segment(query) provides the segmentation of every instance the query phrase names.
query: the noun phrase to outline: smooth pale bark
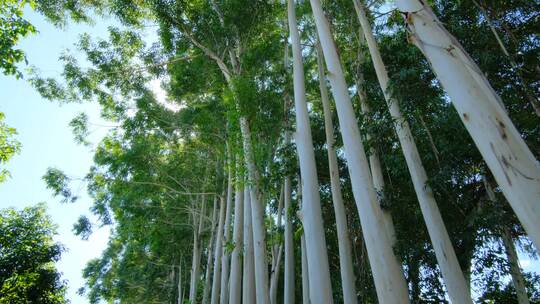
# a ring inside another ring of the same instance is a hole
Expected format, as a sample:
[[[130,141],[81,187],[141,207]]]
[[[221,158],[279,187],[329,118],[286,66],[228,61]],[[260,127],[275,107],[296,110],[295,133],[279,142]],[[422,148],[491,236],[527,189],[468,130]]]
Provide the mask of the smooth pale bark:
[[[231,259],[230,279],[229,302],[231,304],[240,304],[242,297],[241,289],[242,287],[242,263],[241,259],[243,248],[243,236],[244,214],[244,192],[242,178],[240,175],[240,170],[238,166],[237,171],[237,176],[234,213],[234,224],[233,237],[234,247]]]
[[[199,274],[201,254],[202,249],[200,244],[200,237],[202,233],[203,223],[205,211],[205,207],[206,203],[204,193],[201,197],[201,207],[199,211],[200,212],[198,221],[197,222],[197,230],[194,226],[194,236],[193,249],[192,262],[191,275],[189,297],[190,303],[194,304],[196,303],[197,287],[199,279]],[[194,222],[197,215],[194,213]]]
[[[294,304],[295,300],[295,277],[294,266],[295,262],[294,258],[293,229],[290,211],[292,210],[291,205],[291,178],[287,176],[284,181],[284,215],[285,219],[284,240],[285,253],[284,264],[284,304]]]
[[[272,274],[270,286],[270,303],[272,304],[276,304],[278,303],[277,299],[277,295],[279,279],[281,264],[282,258],[283,246],[281,243],[276,251],[276,260],[274,265],[272,269]]]
[[[177,304],[182,304],[182,285],[181,268],[181,262],[178,266],[178,284],[177,288],[178,292],[177,299]]]
[[[369,167],[346,83],[337,51],[328,22],[323,11],[319,0],[310,0],[317,29],[320,39],[328,72],[328,78],[331,84],[339,120],[352,186],[353,194],[355,198],[373,275],[378,297],[380,303],[409,303],[407,286],[401,268],[393,251],[386,230],[381,210],[369,171]]]
[[[227,203],[225,220],[224,225],[223,239],[224,245],[224,249],[222,253],[221,266],[221,283],[220,304],[227,304],[229,297],[229,280],[230,258],[230,254],[225,249],[230,240],[230,226],[232,209],[233,197],[233,175],[234,169],[233,169],[231,149],[229,144],[227,148],[228,160],[227,164],[228,166],[228,173],[227,196]]]
[[[505,228],[501,235],[503,242],[508,258],[510,269],[510,273],[512,277],[512,282],[516,291],[517,296],[519,304],[530,304],[529,300],[522,271],[520,268],[519,263],[518,257],[509,229]]]
[[[315,159],[305,92],[304,73],[299,35],[297,27],[294,0],[288,0],[288,17],[291,42],[292,46],[294,95],[296,119],[296,134],[295,138],[303,185],[302,190],[303,202],[302,211],[308,263],[309,267],[310,291],[311,298],[314,302],[328,304],[333,302],[327,251],[323,224]]]
[[[456,39],[445,28],[432,11],[430,7],[417,0],[396,0],[397,7],[405,14],[405,19],[413,41],[430,62],[433,70],[450,97],[464,124],[487,164],[502,191],[537,248],[540,248],[540,178],[540,164],[531,152],[508,116],[498,95],[491,86],[482,72]]]
[[[252,220],[254,244],[256,284],[257,303],[267,304],[269,300],[268,291],[268,273],[266,257],[266,246],[264,218],[264,208],[260,202],[261,195],[259,185],[259,172],[256,165],[251,146],[252,142],[249,124],[245,116],[240,116],[239,120],[243,146],[248,174],[248,180],[251,185],[252,199]],[[221,57],[195,39],[189,32],[184,32],[188,39],[207,56],[211,59],[215,61],[232,91],[235,89],[232,83],[232,77],[240,73],[240,65],[238,65],[235,56],[232,52],[232,48],[229,48],[229,54],[232,59],[234,75]],[[240,46],[239,40],[237,37],[235,45]]]
[[[390,96],[389,87],[389,77],[378,48],[363,6],[358,0],[353,0],[371,56],[379,82],[384,94],[403,152],[427,228],[450,299],[454,303],[472,303],[469,286],[466,281],[460,266],[452,244],[430,186],[428,184],[428,178],[408,123],[403,116],[399,107],[399,101]]]
[[[335,141],[334,137],[332,117],[324,69],[324,61],[320,44],[317,44],[317,57],[319,85],[323,109],[328,157],[330,175],[332,198],[335,213],[340,265],[340,271],[342,283],[344,304],[349,304],[358,303],[356,292],[354,270],[351,253],[351,247],[347,224],[347,219],[341,189],[339,170],[336,152],[334,146]]]
[[[243,142],[243,147],[246,165],[248,169],[249,182],[251,187],[251,193],[250,195],[251,201],[253,234],[255,273],[256,296],[257,304],[266,304],[269,302],[268,281],[268,269],[266,255],[266,234],[264,222],[264,207],[260,201],[259,172],[256,166],[251,145],[251,132],[247,121],[245,117],[240,117],[240,124]]]
[[[503,243],[508,259],[509,266],[513,284],[516,291],[517,296],[519,304],[530,304],[529,300],[522,271],[519,265],[519,260],[510,231],[507,227],[504,227],[501,236]],[[493,189],[485,177],[483,177],[484,186],[485,186],[487,195],[489,200],[493,202],[497,202],[497,200]]]
[[[202,304],[207,304],[209,299],[210,294],[211,280],[211,276],[213,268],[212,257],[214,240],[215,238],[217,223],[217,219],[218,201],[217,196],[214,196],[214,199],[212,215],[212,219],[211,226],[212,224],[211,234],[208,245],[207,254],[207,259],[205,279],[205,283],[203,291],[203,295]]]
[[[283,243],[273,245],[272,256],[273,254],[271,271],[270,290],[270,304],[277,304],[277,293],[280,273],[283,248]],[[277,226],[278,228],[282,226],[283,197],[283,187],[282,187],[280,195],[277,213]]]
[[[221,260],[223,248],[223,226],[225,219],[225,215],[226,203],[223,197],[221,197],[220,210],[219,220],[216,233],[216,239],[214,253],[214,262],[213,279],[211,299],[211,304],[218,304],[219,302],[220,291],[221,283]]]
[[[369,150],[369,164],[373,182],[377,195],[378,200],[381,204],[384,199],[384,189],[385,185],[383,172],[377,148],[372,145]],[[357,94],[359,98],[362,115],[366,117],[370,117],[371,111],[367,101],[367,95],[363,87],[364,81],[364,75],[360,68],[357,71],[356,83],[357,89]],[[393,220],[389,210],[382,209],[383,218],[390,241],[392,246],[394,246],[396,242],[396,235]],[[365,133],[366,139],[369,143],[372,137],[369,131]],[[360,51],[358,60],[363,62],[364,58]],[[360,40],[364,35],[360,32]]]
[[[310,294],[309,277],[308,273],[309,271],[308,267],[309,268],[307,260],[307,255],[306,251],[305,238],[304,234],[302,234],[301,239],[301,255],[302,277],[302,296],[303,304],[310,304]]]
[[[244,193],[244,232],[243,236],[244,240],[243,243],[244,247],[243,264],[243,276],[242,299],[242,303],[255,303],[255,286],[254,263],[253,235],[252,228],[250,193],[249,187],[246,186]]]

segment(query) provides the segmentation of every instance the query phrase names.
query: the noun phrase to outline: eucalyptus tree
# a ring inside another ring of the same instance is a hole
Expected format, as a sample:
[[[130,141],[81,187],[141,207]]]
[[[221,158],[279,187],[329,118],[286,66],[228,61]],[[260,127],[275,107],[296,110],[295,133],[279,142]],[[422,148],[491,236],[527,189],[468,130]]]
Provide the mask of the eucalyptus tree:
[[[250,190],[247,184],[244,188],[244,210],[243,245],[244,245],[243,256],[242,289],[242,303],[255,303],[255,287],[253,242],[252,219],[250,215],[251,213],[251,209]]]
[[[302,194],[303,202],[301,212],[305,239],[310,282],[310,297],[313,302],[322,303],[333,303],[327,252],[326,251],[326,242],[324,234],[320,202],[319,189],[309,119],[306,97],[300,39],[297,27],[295,7],[293,0],[288,0],[288,17],[293,59],[295,114],[296,112],[296,128],[295,141],[299,158],[302,183]]]
[[[396,2],[400,11],[404,12],[405,20],[413,41],[420,49],[430,62],[434,71],[451,98],[464,124],[512,207],[537,247],[540,247],[540,229],[538,220],[540,213],[539,205],[532,203],[540,199],[540,165],[522,138],[506,112],[500,98],[476,64],[456,39],[445,28],[428,5],[416,0],[400,0]]]
[[[371,26],[367,18],[365,9],[359,0],[354,0],[355,7],[369,48],[377,76],[385,97],[407,163],[428,231],[449,292],[450,299],[454,302],[463,303],[472,303],[469,287],[466,283],[450,239],[431,188],[427,183],[428,177],[422,162],[409,125],[402,115],[399,102],[390,95],[389,88],[389,78],[376,42],[372,33]]]
[[[351,102],[338,54],[331,33],[330,27],[322,9],[320,1],[316,0],[310,0],[328,72],[328,78],[331,84],[339,119],[353,190],[364,234],[379,300],[386,303],[408,303],[408,293],[403,275],[392,250],[391,245],[382,220],[382,212],[378,203],[371,178],[367,161]]]
[[[340,265],[344,303],[357,303],[354,271],[351,253],[350,237],[348,232],[346,212],[344,207],[339,170],[336,152],[334,145],[335,142],[333,130],[334,130],[326,80],[324,69],[324,61],[321,48],[317,43],[317,59],[319,86],[324,115],[326,139],[328,154],[328,159],[330,174],[332,197],[336,220],[336,226],[338,238]]]
[[[229,303],[234,303],[238,304],[241,303],[242,297],[242,267],[241,254],[243,247],[244,208],[244,189],[242,172],[240,164],[237,164],[235,189],[236,189],[235,195],[233,235],[233,246],[234,246],[231,259],[231,263],[230,278]]]
[[[195,205],[193,213],[193,240],[192,263],[190,277],[190,282],[189,299],[191,303],[196,303],[197,289],[199,278],[200,265],[202,246],[202,241],[200,240],[203,227],[204,220],[205,214],[205,196],[203,193],[200,200],[200,206],[198,209]]]

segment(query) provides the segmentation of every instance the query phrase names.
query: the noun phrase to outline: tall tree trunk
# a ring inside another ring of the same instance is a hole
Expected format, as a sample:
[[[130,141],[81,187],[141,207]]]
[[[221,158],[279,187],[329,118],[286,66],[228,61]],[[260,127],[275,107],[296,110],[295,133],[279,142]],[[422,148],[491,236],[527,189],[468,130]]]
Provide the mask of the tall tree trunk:
[[[241,257],[243,249],[243,236],[244,214],[244,184],[239,164],[238,161],[237,168],[237,173],[235,201],[233,238],[234,244],[234,249],[232,253],[231,264],[230,279],[229,304],[240,304],[242,297],[241,289],[242,287],[242,264]]]
[[[250,127],[246,116],[241,115],[239,121],[246,165],[248,173],[248,179],[251,186],[252,221],[254,245],[255,265],[256,297],[258,304],[267,304],[269,300],[268,287],[268,273],[266,255],[266,241],[264,219],[264,207],[261,202],[261,195],[259,182],[260,176],[251,147],[252,143]],[[200,49],[206,56],[215,61],[232,91],[236,92],[231,77],[240,74],[240,67],[230,47],[228,51],[232,61],[234,75],[229,68],[219,56],[196,40],[193,36],[188,33],[184,33],[194,46]],[[239,46],[238,37],[233,45]],[[236,100],[237,109],[239,109],[239,104],[240,100]]]
[[[389,78],[368,20],[363,6],[359,0],[353,0],[362,29],[367,42],[378,79],[386,100],[402,149],[413,183],[421,209],[435,252],[450,298],[453,303],[472,303],[469,287],[466,282],[444,223],[430,186],[427,184],[428,178],[408,123],[403,116],[399,107],[399,102],[390,95],[389,86]]]
[[[512,282],[516,291],[517,296],[519,304],[530,304],[529,300],[522,271],[520,268],[519,263],[518,256],[510,232],[508,228],[504,228],[501,234],[502,239],[508,258],[510,269],[510,273],[512,278]]]
[[[429,6],[418,0],[396,0],[397,7],[405,14],[405,19],[413,41],[424,54],[431,64],[433,70],[451,98],[464,124],[510,204],[537,248],[540,248],[540,203],[540,164],[531,152],[508,116],[499,97],[478,67],[455,38],[447,31],[435,15]]]
[[[256,166],[251,144],[251,133],[246,117],[240,117],[240,124],[243,141],[243,147],[246,165],[248,169],[248,173],[251,190],[250,196],[251,200],[253,236],[255,269],[255,279],[257,304],[266,304],[269,302],[268,283],[268,266],[266,256],[266,232],[264,226],[264,207],[260,199],[261,195],[259,184],[259,172]]]
[[[283,248],[283,243],[273,245],[272,256],[273,254],[271,271],[270,288],[270,304],[277,304],[277,295],[281,264]],[[283,187],[282,187],[279,200],[277,214],[277,223],[278,231],[282,224],[283,199]]]
[[[211,304],[218,304],[219,302],[220,291],[221,283],[221,260],[223,248],[223,227],[225,219],[225,215],[226,203],[224,198],[222,195],[220,205],[220,213],[219,220],[216,233],[216,238],[214,251],[214,262],[213,279],[211,299]]]
[[[305,236],[306,235],[302,234],[301,239],[301,252],[302,280],[302,294],[303,304],[309,304],[311,303],[310,298],[310,294],[309,277],[308,272],[309,274],[309,266],[307,260],[307,258]]]
[[[347,225],[347,219],[341,189],[339,170],[336,152],[334,146],[335,141],[334,138],[332,116],[326,83],[326,79],[324,69],[324,61],[321,48],[319,43],[317,43],[317,56],[319,85],[324,115],[326,138],[330,176],[332,199],[335,213],[340,265],[340,271],[342,283],[344,304],[349,304],[358,303],[356,292],[354,269],[352,261],[350,238]]]
[[[177,304],[182,304],[182,284],[181,267],[181,263],[179,263],[178,268],[178,279],[177,292],[178,290],[177,299]]]
[[[519,304],[530,304],[529,300],[522,271],[519,265],[519,261],[518,257],[510,231],[508,227],[502,227],[501,236],[503,243],[508,259],[510,269],[510,273],[512,278],[512,282],[516,291],[517,296]],[[484,184],[489,199],[493,202],[497,202],[493,189],[490,184],[484,176],[483,179]]]
[[[224,249],[222,253],[221,266],[221,283],[220,304],[227,304],[229,297],[229,284],[230,254],[226,249],[226,247],[230,240],[230,226],[232,209],[233,197],[233,180],[234,170],[232,158],[230,143],[227,147],[227,156],[228,160],[227,164],[228,170],[227,195],[227,203],[225,220],[224,225],[223,239],[224,245]]]
[[[380,206],[378,202],[369,170],[367,159],[361,139],[359,130],[349,95],[347,86],[337,51],[331,32],[330,27],[322,9],[320,0],[310,0],[328,71],[328,78],[331,84],[338,114],[353,191],[365,239],[378,296],[380,303],[408,303],[408,289],[400,266],[397,261],[391,246],[390,240],[387,234]]]
[[[194,235],[193,250],[192,263],[191,276],[189,297],[190,303],[195,304],[196,302],[197,290],[197,286],[199,279],[199,273],[201,254],[200,235],[201,237],[205,210],[205,204],[206,206],[205,197],[204,193],[201,197],[201,205],[199,217],[197,224],[197,228],[194,227]],[[194,224],[197,215],[194,212]]]
[[[284,214],[285,218],[284,241],[285,252],[284,265],[284,304],[294,304],[295,300],[295,277],[294,266],[295,262],[294,257],[293,231],[291,216],[291,180],[290,176],[286,176],[284,183]]]
[[[243,261],[243,276],[242,299],[242,303],[255,303],[255,286],[254,263],[254,256],[252,224],[250,194],[250,190],[247,185],[244,189],[244,232],[243,236],[244,240],[243,242],[244,246]]]
[[[214,196],[214,199],[212,215],[212,219],[211,226],[212,224],[211,234],[208,245],[207,254],[207,259],[204,290],[203,291],[203,295],[202,304],[207,304],[209,299],[210,294],[211,276],[213,267],[212,260],[213,246],[216,233],[217,217],[217,196]]]
[[[304,73],[299,35],[297,27],[294,0],[288,0],[288,16],[293,58],[294,87],[296,122],[296,142],[303,185],[302,190],[303,203],[302,212],[307,253],[310,284],[310,295],[312,300],[318,303],[333,303],[328,260],[323,224],[315,159],[305,92]]]
[[[369,150],[369,164],[373,182],[375,190],[377,193],[378,202],[382,203],[384,199],[384,189],[385,185],[382,167],[379,156],[379,153],[376,147],[372,145]],[[357,70],[356,80],[357,94],[359,98],[362,115],[369,118],[371,115],[371,111],[367,101],[367,95],[364,89],[364,75],[360,65]],[[393,220],[390,211],[382,208],[383,219],[386,227],[387,232],[391,242],[391,245],[394,246],[396,242],[396,235]],[[358,62],[364,62],[364,57],[359,51]],[[371,140],[372,136],[369,131],[365,135],[368,142]],[[363,38],[363,33],[359,33],[361,38]]]

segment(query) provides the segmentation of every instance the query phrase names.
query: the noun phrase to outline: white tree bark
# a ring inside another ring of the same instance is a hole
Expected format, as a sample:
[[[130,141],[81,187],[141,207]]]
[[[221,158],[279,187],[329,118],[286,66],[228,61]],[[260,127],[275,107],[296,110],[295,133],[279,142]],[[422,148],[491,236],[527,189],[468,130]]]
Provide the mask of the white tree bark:
[[[519,304],[530,304],[529,300],[522,271],[519,265],[519,261],[518,257],[509,229],[505,228],[501,235],[508,259],[509,264],[510,268],[510,273],[512,278],[512,282],[516,291],[517,296]]]
[[[295,300],[295,279],[294,266],[295,262],[294,257],[293,230],[290,211],[291,211],[291,178],[287,175],[284,182],[284,214],[285,218],[284,241],[285,252],[284,265],[284,304],[294,304]]]
[[[301,240],[301,252],[302,280],[302,294],[303,304],[309,304],[311,303],[310,298],[309,273],[307,258],[305,239],[305,235],[303,234],[302,233]]]
[[[384,189],[385,185],[383,173],[378,151],[376,147],[371,146],[369,150],[369,164],[373,182],[377,195],[378,201],[381,203],[384,199]],[[364,116],[368,117],[371,115],[371,111],[367,101],[367,95],[363,87],[364,81],[364,77],[363,72],[359,70],[356,78],[357,94],[359,98],[361,111]],[[389,210],[382,209],[383,218],[390,241],[392,246],[394,246],[396,242],[396,235],[393,220]],[[366,132],[366,139],[369,143],[372,137],[370,133]],[[364,60],[363,56],[360,54],[358,60]],[[360,33],[360,37],[363,38],[363,33]]]
[[[332,117],[324,68],[324,60],[320,44],[317,44],[317,56],[319,85],[323,109],[329,166],[332,198],[335,213],[340,265],[340,271],[342,283],[344,304],[349,304],[358,303],[356,292],[354,270],[351,253],[351,248],[350,239],[348,231],[346,213],[342,196],[338,164],[336,152],[334,146],[335,141],[334,137]]]
[[[243,236],[244,240],[243,273],[242,302],[243,303],[255,303],[255,286],[254,263],[254,256],[253,239],[251,210],[250,193],[249,187],[246,185],[244,193],[244,232]]]
[[[230,240],[230,226],[232,209],[233,199],[233,179],[234,171],[232,159],[231,148],[229,144],[227,147],[227,154],[228,162],[227,160],[228,172],[227,197],[226,217],[225,217],[223,237],[224,247],[222,254],[221,265],[221,283],[220,304],[227,304],[229,299],[229,281],[230,259],[230,253],[227,252],[226,247]]]
[[[461,269],[438,207],[428,181],[427,174],[423,165],[408,123],[403,116],[399,107],[399,101],[390,96],[389,87],[389,78],[368,20],[363,6],[359,0],[353,0],[362,29],[367,42],[378,79],[386,100],[402,149],[413,183],[421,209],[442,274],[452,303],[472,303],[469,287]]]
[[[523,274],[519,265],[519,261],[514,242],[510,233],[509,229],[504,229],[504,230],[501,236],[502,238],[504,247],[506,251],[506,255],[508,256],[508,263],[510,266],[510,273],[512,276],[512,283],[516,291],[517,296],[519,304],[529,304],[529,297],[527,294],[527,289],[525,286],[525,279],[523,278]]]
[[[338,114],[353,191],[367,248],[376,288],[379,302],[384,303],[409,303],[407,286],[400,266],[394,254],[386,229],[369,170],[367,159],[361,139],[359,130],[341,65],[328,22],[321,7],[320,0],[310,0],[328,71],[328,78],[331,84]]]
[[[540,179],[540,164],[531,152],[508,116],[500,99],[476,64],[465,51],[461,45],[445,28],[432,11],[430,7],[417,0],[396,0],[397,7],[405,14],[405,19],[413,41],[419,48],[430,62],[433,70],[450,97],[463,122],[495,178],[502,191],[537,248],[540,248]]]
[[[234,248],[231,259],[230,281],[229,302],[231,304],[240,304],[242,297],[241,289],[242,287],[242,263],[241,259],[243,248],[243,236],[244,214],[244,192],[243,179],[240,172],[240,166],[237,164],[237,173],[235,201],[233,238],[234,244]]]
[[[272,262],[270,284],[270,304],[277,304],[277,295],[281,264],[283,248],[283,243],[274,244],[272,251]],[[278,228],[282,226],[283,197],[283,186],[280,193],[277,214],[277,226]]]
[[[214,251],[214,262],[213,279],[211,299],[211,304],[218,304],[219,302],[220,291],[221,283],[221,260],[223,248],[223,226],[225,219],[225,215],[226,203],[223,197],[221,197],[219,222],[218,223],[216,234],[216,239]]]
[[[179,263],[178,268],[178,284],[177,288],[178,290],[177,300],[177,304],[182,304],[182,284],[181,267],[181,263]]]
[[[303,184],[302,189],[303,204],[302,211],[308,263],[310,284],[310,295],[313,302],[326,304],[333,303],[328,260],[323,224],[316,167],[305,92],[304,73],[299,35],[297,27],[294,0],[288,0],[288,16],[293,58],[294,89],[296,121],[296,134],[295,139],[299,158],[301,175]]]
[[[207,254],[207,259],[204,290],[203,291],[203,295],[202,304],[207,304],[209,299],[211,287],[211,276],[213,268],[212,260],[213,246],[216,232],[217,220],[217,196],[214,196],[213,211],[212,210],[211,234],[208,245]]]
[[[201,254],[201,250],[200,237],[202,233],[203,223],[205,211],[205,204],[206,206],[205,197],[204,193],[201,197],[201,207],[199,211],[200,212],[198,221],[195,221],[197,214],[193,213],[194,219],[194,224],[197,223],[197,228],[194,227],[194,235],[193,250],[192,261],[191,276],[189,296],[190,303],[194,304],[196,303],[197,287],[199,279],[199,274]]]
[[[517,296],[519,304],[530,304],[529,300],[522,271],[519,265],[519,260],[510,231],[507,227],[504,227],[501,236],[503,243],[508,259],[509,266],[512,279],[512,283],[516,291]],[[495,194],[490,184],[484,176],[483,179],[484,185],[489,199],[493,202],[497,202]]]
[[[256,296],[257,304],[266,304],[269,302],[268,283],[268,266],[266,256],[266,233],[264,225],[264,207],[260,201],[259,174],[254,158],[251,145],[251,133],[246,117],[240,117],[240,124],[243,141],[243,147],[246,165],[248,169],[248,173],[251,190],[250,196],[251,200],[253,235],[255,272]]]

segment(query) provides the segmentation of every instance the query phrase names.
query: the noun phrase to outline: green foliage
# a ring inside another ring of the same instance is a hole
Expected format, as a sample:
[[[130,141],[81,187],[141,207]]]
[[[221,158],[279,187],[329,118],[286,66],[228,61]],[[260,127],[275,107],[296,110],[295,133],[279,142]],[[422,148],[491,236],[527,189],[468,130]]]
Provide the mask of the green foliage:
[[[79,198],[73,194],[69,186],[71,180],[65,173],[60,170],[56,168],[48,168],[46,173],[43,177],[44,182],[45,181],[47,188],[53,191],[54,196],[61,196],[63,204],[68,202],[73,203]]]
[[[111,225],[113,233],[106,251],[97,259],[89,262],[84,272],[87,285],[83,291],[94,304],[100,301],[132,303],[175,302],[177,294],[178,266],[190,264],[192,230],[188,208],[193,205],[194,193],[206,192],[223,195],[228,172],[234,167],[225,161],[227,145],[238,163],[244,157],[239,124],[241,116],[248,122],[264,207],[269,246],[282,242],[282,228],[276,225],[278,197],[285,175],[293,179],[293,189],[297,189],[298,164],[292,133],[294,129],[290,69],[282,57],[289,33],[284,25],[285,9],[282,3],[269,1],[164,1],[107,0],[98,3],[79,1],[81,15],[86,15],[85,6],[118,18],[124,27],[110,29],[108,39],[95,39],[89,34],[82,36],[77,46],[91,65],[85,68],[72,54],[62,54],[63,80],[32,78],[33,84],[44,97],[65,102],[83,101],[100,103],[104,118],[116,125],[97,146],[91,171],[82,178],[94,203],[91,210],[99,219],[98,225]],[[410,125],[432,189],[462,267],[484,281],[472,282],[486,300],[504,303],[513,295],[510,286],[503,283],[507,272],[506,255],[496,245],[501,229],[510,228],[515,239],[525,239],[525,233],[499,190],[494,186],[498,202],[489,201],[483,181],[494,184],[489,171],[448,98],[421,52],[410,44],[399,11],[389,11],[385,1],[371,1],[373,30],[390,77],[390,94],[399,101],[405,118]],[[392,214],[397,234],[395,251],[404,267],[411,297],[417,303],[446,303],[445,290],[404,157],[366,46],[358,34],[358,23],[350,0],[325,1],[325,10],[331,22],[355,108],[359,112],[357,92],[364,91],[371,114],[357,114],[366,152],[375,149],[380,157],[386,187],[379,193],[383,198],[382,208]],[[496,1],[492,3],[478,0],[484,11],[469,1],[431,1],[438,16],[478,63],[502,98],[512,119],[533,151],[539,154],[540,119],[532,113],[528,93],[537,94],[539,83],[534,73],[540,44],[533,31],[538,27],[538,4],[528,1]],[[317,39],[308,0],[297,4],[308,100],[334,297],[337,303],[341,300],[337,233],[331,202],[331,190],[324,125],[313,45]],[[377,299],[356,206],[353,197],[341,138],[336,136],[338,163],[354,256],[359,302],[375,303]],[[69,186],[72,179],[57,169],[50,169],[44,178],[53,192],[65,201],[75,200]],[[82,113],[70,123],[78,142],[85,143],[88,135],[88,118]],[[143,24],[157,25],[160,42],[152,46],[145,46]],[[73,228],[76,233],[87,239],[94,224],[82,216]],[[489,14],[492,23],[512,55],[508,58],[502,54],[484,14]],[[299,204],[295,204],[285,213],[292,216],[296,248],[303,229],[295,215]],[[157,99],[149,84],[150,80],[159,80],[172,107]],[[535,290],[538,279],[527,275],[527,284]],[[230,253],[236,245],[230,241],[225,244],[225,252]],[[209,231],[205,230],[202,237],[204,243],[209,239]],[[300,200],[299,190],[293,190],[293,199]],[[57,1],[60,8],[71,1]],[[339,126],[336,122],[334,133],[339,135]]]
[[[4,123],[4,113],[0,112],[0,166],[4,166],[12,157],[20,152],[21,144],[17,140],[13,138],[18,133],[14,128],[10,127]],[[0,167],[0,183],[6,180],[10,175],[9,171],[5,169]]]
[[[35,2],[31,0],[24,0],[20,1],[14,0],[4,0],[0,2],[0,70],[7,75],[14,75],[18,78],[22,77],[22,73],[18,69],[16,64],[22,61],[27,61],[23,51],[15,48],[20,39],[28,35],[36,32],[35,27],[23,18],[23,10],[26,4],[35,7]]]
[[[48,304],[56,304],[69,303],[65,298],[66,284],[60,279],[60,274],[56,269],[54,263],[58,261],[64,249],[61,245],[53,241],[53,237],[56,233],[56,228],[46,213],[46,205],[42,203],[35,206],[26,208],[21,211],[10,208],[0,210],[0,303],[5,304],[41,303]]]

